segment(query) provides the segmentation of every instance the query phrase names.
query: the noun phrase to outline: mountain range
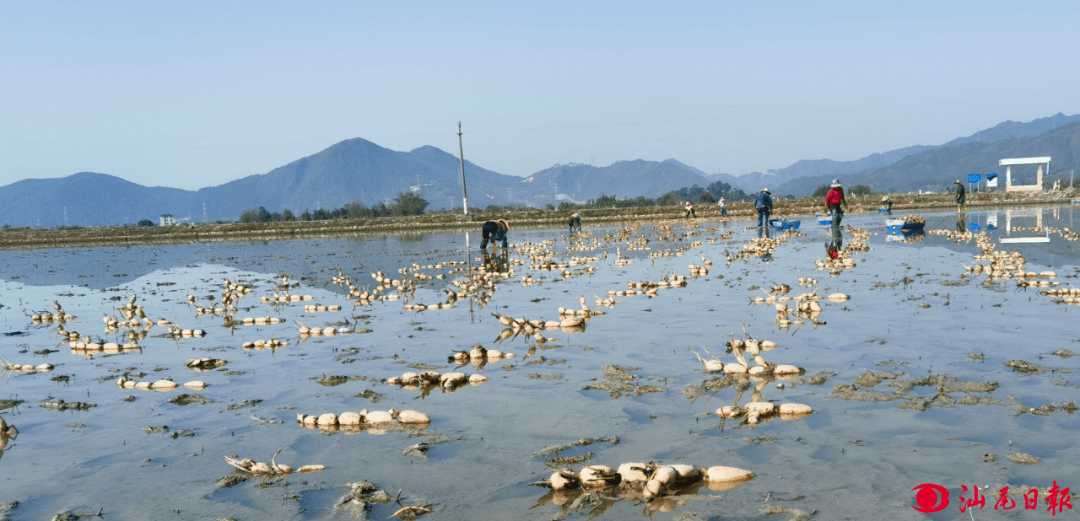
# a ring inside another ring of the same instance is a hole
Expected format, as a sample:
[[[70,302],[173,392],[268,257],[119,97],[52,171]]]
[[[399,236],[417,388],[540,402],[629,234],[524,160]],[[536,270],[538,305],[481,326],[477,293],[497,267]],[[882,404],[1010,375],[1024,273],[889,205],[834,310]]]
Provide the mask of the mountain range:
[[[158,219],[162,213],[192,222],[236,220],[245,209],[262,206],[271,212],[334,209],[357,200],[369,206],[392,202],[400,193],[412,191],[430,202],[429,210],[461,206],[461,168],[459,158],[429,145],[406,152],[392,151],[356,137],[268,172],[193,191],[160,187],[146,187],[106,174],[83,172],[56,179],[26,179],[0,188],[0,222],[13,226],[111,225]],[[996,171],[1000,158],[1052,156],[1052,175],[1076,169],[1080,160],[1080,116],[1059,114],[1025,123],[1009,121],[938,146],[918,145],[870,155],[853,161],[803,160],[781,169],[742,175],[709,174],[671,158],[664,161],[628,160],[603,167],[581,164],[556,165],[524,178],[500,174],[465,161],[466,186],[470,208],[511,203],[538,207],[565,201],[582,202],[602,196],[655,198],[673,190],[720,181],[752,194],[767,185],[775,195],[806,196],[838,176],[848,187],[863,183],[876,191],[946,190],[966,174]]]

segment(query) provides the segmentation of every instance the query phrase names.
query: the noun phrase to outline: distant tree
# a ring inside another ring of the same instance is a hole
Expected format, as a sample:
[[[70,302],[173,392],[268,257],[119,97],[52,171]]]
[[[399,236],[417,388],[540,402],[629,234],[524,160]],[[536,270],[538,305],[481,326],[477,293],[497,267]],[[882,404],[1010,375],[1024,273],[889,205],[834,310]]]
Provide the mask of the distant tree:
[[[696,200],[696,204],[715,204],[718,200],[711,192],[706,191],[699,194]]]
[[[817,198],[824,198],[828,193],[830,189],[831,189],[829,185],[820,185],[813,193],[812,197]]]
[[[316,210],[316,211],[312,213],[312,220],[328,220],[332,217],[330,211],[324,208],[321,208]]]
[[[281,213],[281,219],[284,221],[295,221],[296,217],[290,209],[284,209]]]
[[[556,209],[554,205],[555,204],[549,203],[546,205],[545,205],[544,209],[549,211],[553,211]]]
[[[271,218],[271,214],[264,207],[260,206],[261,207],[247,209],[240,215],[240,223],[250,223],[269,222]]]
[[[684,187],[674,191],[682,202],[693,201],[702,193],[707,190],[695,184],[690,187]]]
[[[733,201],[744,200],[750,198],[746,193],[739,189],[734,188],[730,185],[721,181],[717,181],[710,184],[706,187],[706,191],[713,195],[717,200],[722,197],[727,201]]]
[[[409,216],[412,215],[422,215],[430,203],[417,194],[412,192],[401,192],[395,199],[395,204],[394,211],[395,215]]]
[[[392,211],[385,203],[381,202],[372,207],[372,217],[387,217],[392,215]]]
[[[313,217],[310,211],[311,210],[306,209],[302,212],[300,220],[305,221],[309,221],[313,220]]]
[[[137,224],[139,226],[155,226],[155,224],[152,220],[146,219],[142,219],[144,220],[140,220]]]
[[[869,186],[861,184],[854,186],[851,190],[851,195],[856,196],[863,196],[871,194],[871,190]]]
[[[345,211],[346,218],[355,219],[371,217],[371,210],[359,200],[348,203],[342,207]]]
[[[618,201],[616,197],[607,195],[602,195],[598,198],[587,202],[585,206],[592,208],[607,208],[620,206],[620,201]]]
[[[730,185],[721,181],[717,181],[710,184],[706,187],[706,191],[710,193],[717,198],[726,196],[724,195],[732,190]]]
[[[676,192],[669,192],[656,200],[657,204],[661,206],[678,206],[684,203],[685,199]]]

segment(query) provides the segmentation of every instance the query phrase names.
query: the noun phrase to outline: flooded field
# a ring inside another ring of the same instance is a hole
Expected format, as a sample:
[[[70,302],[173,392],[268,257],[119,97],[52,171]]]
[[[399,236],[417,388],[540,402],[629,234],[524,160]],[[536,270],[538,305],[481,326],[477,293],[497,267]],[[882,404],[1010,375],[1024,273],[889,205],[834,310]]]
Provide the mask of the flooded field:
[[[1073,205],[972,211],[961,221],[954,212],[924,213],[926,234],[891,233],[882,214],[849,214],[844,222],[851,255],[824,262],[827,227],[804,215],[798,232],[761,239],[749,220],[644,221],[594,227],[571,240],[562,229],[511,229],[508,255],[483,255],[478,231],[262,242],[0,251],[0,361],[6,366],[0,386],[0,416],[11,430],[0,438],[0,519],[39,520],[64,512],[114,519],[389,519],[628,519],[1052,519],[1047,489],[1080,486],[1077,399],[1080,341],[1073,289],[1079,269]],[[674,480],[651,494],[639,484],[556,491],[530,483],[548,481],[555,470],[628,463],[735,467],[755,474],[747,481]],[[911,507],[942,505],[912,491],[924,483],[948,489],[949,508],[924,515]],[[378,422],[389,411],[416,411],[427,423]],[[810,406],[811,414],[771,414],[765,404]],[[976,485],[986,504],[960,511]],[[1039,488],[1037,509],[1025,509],[1023,493]],[[994,510],[1004,486],[1015,509]],[[267,463],[237,471],[226,458]],[[511,356],[470,356],[476,345]],[[345,411],[364,415],[358,426],[347,425]],[[780,376],[781,366],[795,366],[799,373]],[[307,464],[327,468],[301,474]]]

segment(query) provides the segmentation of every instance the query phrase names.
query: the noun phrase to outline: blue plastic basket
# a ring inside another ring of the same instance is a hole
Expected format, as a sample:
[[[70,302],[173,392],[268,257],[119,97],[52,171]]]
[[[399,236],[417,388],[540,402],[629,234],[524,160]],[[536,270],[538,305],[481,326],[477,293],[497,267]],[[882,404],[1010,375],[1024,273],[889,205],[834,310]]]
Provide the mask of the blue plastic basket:
[[[769,224],[775,228],[783,230],[787,230],[792,229],[797,230],[802,222],[798,220],[791,221],[784,219],[773,219],[769,220]]]

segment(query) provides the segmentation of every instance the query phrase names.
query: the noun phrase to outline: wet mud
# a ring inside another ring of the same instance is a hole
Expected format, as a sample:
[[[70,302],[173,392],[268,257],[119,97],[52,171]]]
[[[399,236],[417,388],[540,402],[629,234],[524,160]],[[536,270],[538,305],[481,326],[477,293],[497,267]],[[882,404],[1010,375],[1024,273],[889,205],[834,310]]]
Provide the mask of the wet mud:
[[[656,519],[915,519],[913,486],[934,482],[958,494],[962,485],[1015,490],[1080,485],[1077,457],[1076,304],[1070,292],[1080,271],[1071,204],[1057,207],[974,210],[960,221],[953,212],[923,214],[927,234],[909,237],[885,229],[885,216],[851,213],[845,220],[848,251],[834,262],[823,258],[828,229],[804,215],[798,232],[753,229],[745,218],[585,223],[585,232],[570,240],[560,228],[511,229],[509,252],[479,252],[479,233],[423,231],[288,240],[0,251],[0,354],[5,364],[0,386],[0,491],[0,517],[16,520],[102,512],[105,519],[389,519],[529,519],[649,517]],[[632,487],[550,490],[528,485],[564,471],[629,462],[745,469],[756,477],[731,486],[674,480],[653,498]],[[356,413],[358,425],[298,425],[297,416]],[[431,418],[421,427],[374,420],[410,410]],[[1045,243],[1002,243],[999,238],[1050,236]]]

